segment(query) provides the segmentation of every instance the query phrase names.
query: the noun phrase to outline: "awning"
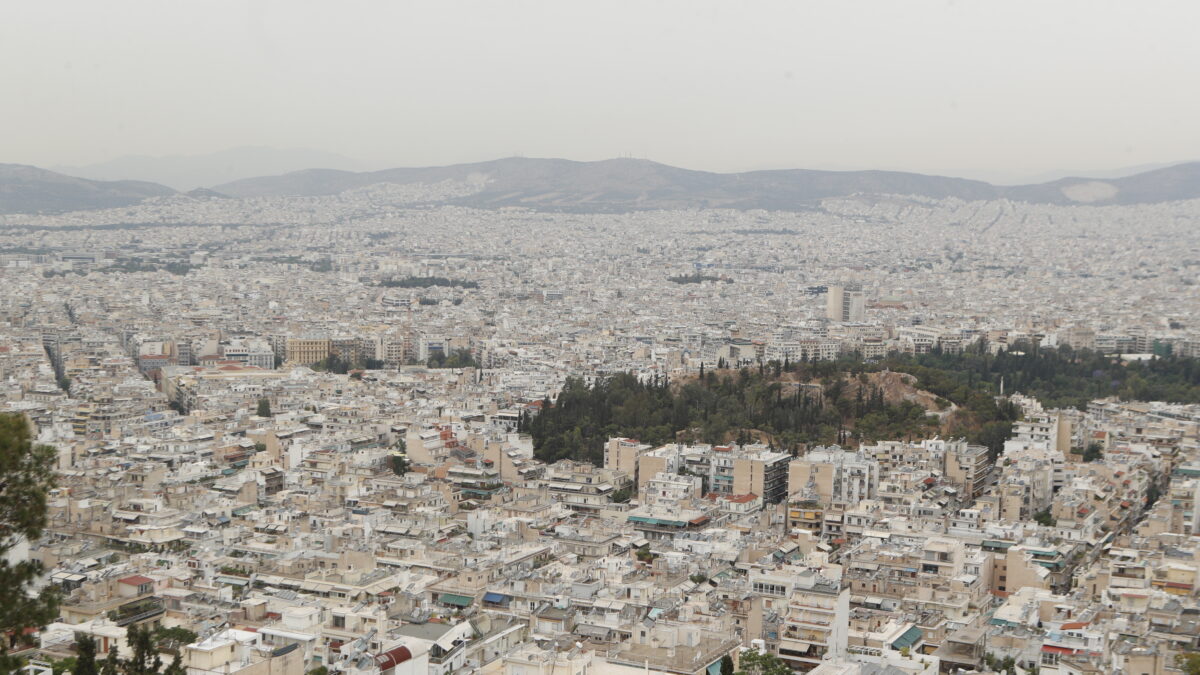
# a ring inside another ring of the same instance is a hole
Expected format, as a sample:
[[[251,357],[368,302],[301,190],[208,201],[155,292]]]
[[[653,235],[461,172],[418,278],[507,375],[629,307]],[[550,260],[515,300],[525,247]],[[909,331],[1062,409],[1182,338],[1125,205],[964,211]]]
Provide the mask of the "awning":
[[[484,602],[496,604],[507,604],[511,600],[509,596],[503,594],[492,592],[486,592],[483,597]]]
[[[899,650],[912,647],[924,636],[920,628],[916,626],[912,626],[907,630],[896,640],[891,645],[893,649]]]
[[[473,602],[473,598],[469,596],[449,593],[442,593],[439,597],[439,602],[446,604],[462,607],[469,607]]]

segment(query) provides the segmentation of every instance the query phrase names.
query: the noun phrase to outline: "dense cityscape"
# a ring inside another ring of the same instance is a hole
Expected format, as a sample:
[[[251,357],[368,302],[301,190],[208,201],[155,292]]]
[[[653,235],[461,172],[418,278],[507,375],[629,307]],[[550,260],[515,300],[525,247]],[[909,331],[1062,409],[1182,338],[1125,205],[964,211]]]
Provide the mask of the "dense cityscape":
[[[0,414],[0,675],[1200,675],[1200,86],[1200,1],[874,0],[399,0],[57,0],[4,3],[0,32]]]
[[[0,216],[0,411],[26,425],[54,475],[38,536],[6,542],[6,558],[40,562],[34,587],[58,595],[54,612],[10,639],[9,655],[58,673],[131,672],[371,675],[804,672],[827,675],[1178,673],[1200,643],[1200,238],[1200,201],[1090,206],[869,195],[824,199],[801,211],[697,209],[596,213],[445,205],[482,185],[451,181],[435,184],[377,185],[323,197],[230,197],[200,190],[111,209]]]

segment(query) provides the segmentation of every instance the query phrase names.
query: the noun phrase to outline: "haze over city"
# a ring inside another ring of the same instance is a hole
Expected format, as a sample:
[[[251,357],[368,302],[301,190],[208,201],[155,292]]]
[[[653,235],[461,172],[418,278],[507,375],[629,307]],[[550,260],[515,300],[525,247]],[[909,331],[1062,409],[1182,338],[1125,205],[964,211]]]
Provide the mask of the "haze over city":
[[[60,2],[6,6],[0,41],[0,265],[0,674],[67,675],[1200,675],[1200,125],[1200,9],[1192,2],[495,2]]]
[[[687,168],[722,172],[782,168],[903,170],[1015,183],[1200,159],[1200,94],[1193,83],[1200,50],[1191,28],[1200,23],[1200,8],[1190,2],[937,2],[755,3],[751,8],[723,2],[346,2],[224,2],[70,2],[12,4],[0,29],[0,85],[21,100],[0,110],[5,160],[46,167],[87,165],[120,157],[206,154],[240,146],[307,148],[348,156],[377,168],[442,165],[518,155],[586,160],[633,156]]]

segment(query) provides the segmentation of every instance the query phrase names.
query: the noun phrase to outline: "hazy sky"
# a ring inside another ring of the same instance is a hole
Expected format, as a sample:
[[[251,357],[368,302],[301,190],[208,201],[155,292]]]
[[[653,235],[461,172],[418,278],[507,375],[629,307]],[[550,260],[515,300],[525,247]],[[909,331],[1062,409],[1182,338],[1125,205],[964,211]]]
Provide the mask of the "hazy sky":
[[[193,154],[246,145],[313,148],[393,166],[440,164],[521,155],[589,160],[629,155],[692,168],[724,171],[757,168],[887,168],[958,174],[987,169],[991,176],[1031,176],[1053,169],[1091,170],[1200,158],[1200,2],[1015,0],[834,2],[570,1],[304,2],[300,0],[175,1],[14,0],[0,13],[0,163],[83,164],[129,154]]]

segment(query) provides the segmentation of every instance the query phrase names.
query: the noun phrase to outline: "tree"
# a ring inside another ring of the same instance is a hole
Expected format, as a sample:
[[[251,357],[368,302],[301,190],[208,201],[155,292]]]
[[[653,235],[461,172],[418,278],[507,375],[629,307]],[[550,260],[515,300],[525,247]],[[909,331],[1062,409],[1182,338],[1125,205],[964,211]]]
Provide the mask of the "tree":
[[[657,557],[650,549],[648,545],[637,548],[634,551],[635,558],[639,561],[645,563],[650,563]]]
[[[1146,499],[1146,508],[1153,506],[1161,496],[1161,490],[1157,483],[1152,482],[1147,490]]]
[[[1090,442],[1084,451],[1083,456],[1083,462],[1090,463],[1100,461],[1103,456],[1102,447],[1100,443],[1096,442]]]
[[[98,675],[99,670],[96,659],[97,645],[96,641],[90,635],[81,635],[76,641],[76,651],[77,653],[76,662],[72,671],[72,675]]]
[[[78,671],[76,657],[67,657],[63,659],[50,659],[49,662],[53,675],[61,675],[64,673],[71,673],[72,675]]]
[[[128,627],[126,639],[133,651],[130,657],[123,662],[123,675],[158,675],[163,665],[150,630],[146,628],[140,628],[135,624]]]
[[[264,397],[259,399],[256,412],[257,416],[265,418],[272,417],[272,414],[269,399]]]
[[[792,675],[792,669],[775,654],[766,653],[751,649],[742,652],[740,656],[740,668],[734,675]]]
[[[721,658],[720,667],[720,675],[734,675],[735,667],[732,657],[728,653]]]
[[[627,486],[610,493],[609,498],[612,503],[626,503],[632,498],[634,491],[631,486]]]
[[[13,672],[20,664],[7,653],[26,628],[42,626],[57,617],[58,595],[54,585],[49,585],[33,595],[33,585],[41,576],[43,569],[40,561],[31,558],[10,563],[7,556],[17,545],[38,540],[45,529],[48,493],[54,484],[53,465],[56,453],[52,447],[32,444],[29,424],[21,414],[0,415],[0,630],[9,635],[9,640],[0,642],[0,672]]]
[[[163,671],[163,675],[186,675],[187,669],[182,664],[181,655],[177,653],[168,667]]]
[[[1177,667],[1186,675],[1200,675],[1200,653],[1193,652],[1191,653],[1185,653],[1177,655],[1176,660]]]
[[[121,665],[119,657],[119,652],[117,646],[113,645],[110,649],[105,660],[102,665],[100,671],[100,675],[120,675],[121,671]]]
[[[390,466],[394,474],[398,476],[404,476],[410,469],[410,465],[405,455],[401,454],[394,454],[390,456]]]
[[[1036,522],[1041,525],[1051,527],[1055,525],[1056,521],[1048,508],[1047,510],[1040,511],[1034,514],[1033,519]]]
[[[154,629],[153,636],[158,649],[176,651],[183,646],[196,642],[199,636],[195,632],[181,626],[176,626],[168,628],[160,626]]]

